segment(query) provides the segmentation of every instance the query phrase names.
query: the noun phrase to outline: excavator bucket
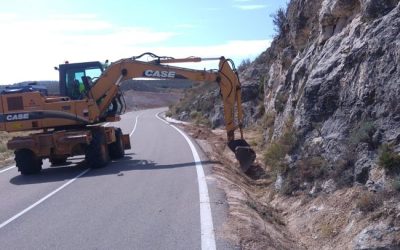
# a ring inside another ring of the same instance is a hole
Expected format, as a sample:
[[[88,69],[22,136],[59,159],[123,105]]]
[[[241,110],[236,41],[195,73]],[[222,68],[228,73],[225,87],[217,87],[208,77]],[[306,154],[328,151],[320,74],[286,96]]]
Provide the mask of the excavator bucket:
[[[252,150],[250,146],[246,141],[242,139],[237,139],[239,140],[233,140],[229,142],[228,143],[228,147],[233,151],[235,155],[237,160],[239,161],[240,167],[244,173],[245,172],[246,172],[254,162],[256,157],[256,153]]]

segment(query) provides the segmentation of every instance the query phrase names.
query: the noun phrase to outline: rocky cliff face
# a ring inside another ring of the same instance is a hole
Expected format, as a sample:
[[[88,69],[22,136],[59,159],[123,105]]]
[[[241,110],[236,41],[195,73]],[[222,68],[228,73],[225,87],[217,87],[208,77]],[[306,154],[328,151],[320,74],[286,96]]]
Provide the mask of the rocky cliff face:
[[[400,210],[398,193],[400,189],[400,7],[400,0],[291,0],[287,7],[276,19],[279,31],[271,46],[239,74],[242,81],[243,104],[245,112],[245,124],[262,123],[263,144],[258,143],[259,159],[264,162],[268,174],[273,176],[274,186],[262,188],[260,200],[283,212],[287,229],[304,247],[312,249],[400,249]],[[222,124],[222,111],[218,101],[218,90],[189,102],[191,110],[199,110],[217,126]]]
[[[365,249],[396,249],[400,247],[398,229],[400,225],[400,207],[389,203],[398,204],[396,190],[400,191],[400,98],[400,0],[292,0],[288,5],[287,13],[278,20],[280,32],[271,45],[242,75],[245,85],[255,80],[264,82],[264,119],[265,163],[277,176],[274,189],[290,195],[302,193],[314,196],[321,194],[340,200],[336,189],[361,187],[374,195],[367,194],[358,200],[346,201],[362,210],[369,211],[381,206],[380,215],[375,221],[364,213],[364,226],[371,229],[361,231],[356,229],[362,219],[355,216],[357,210],[347,210],[321,226],[322,230],[345,217],[345,222],[329,236],[336,240],[335,244],[317,244],[329,249],[339,245],[344,248]],[[303,227],[293,222],[304,216],[294,213],[292,222],[295,231],[301,232]],[[305,244],[313,249],[310,238]],[[325,207],[333,205],[322,202]],[[327,213],[321,220],[332,213]]]
[[[240,74],[245,115],[245,126],[256,122],[265,124],[264,139],[267,148],[275,142],[282,143],[281,138],[286,136],[286,144],[291,144],[274,151],[275,159],[268,159],[267,153],[266,164],[270,160],[276,161],[275,170],[281,173],[283,182],[288,173],[312,180],[322,176],[332,190],[344,185],[364,184],[368,183],[378,189],[384,188],[383,173],[373,175],[378,169],[379,148],[387,144],[392,152],[400,152],[400,106],[399,102],[400,86],[400,13],[399,0],[292,0],[288,5],[286,12],[278,20],[279,31],[271,46]],[[188,119],[191,111],[196,110],[211,122],[212,127],[223,125],[222,110],[217,89],[188,102],[185,112],[180,112],[180,119]],[[291,187],[298,188],[305,178],[297,178]],[[315,190],[323,189],[323,183],[310,183]],[[309,169],[308,165],[320,165],[316,171]]]
[[[271,46],[240,74],[242,81],[246,124],[263,123],[263,159],[268,171],[276,176],[274,190],[293,198],[261,198],[286,213],[288,229],[309,249],[400,249],[400,211],[398,196],[400,187],[400,0],[292,0],[277,21],[279,31]],[[219,125],[222,121],[221,107],[213,105],[205,115]],[[203,98],[203,103],[218,97],[216,92]],[[316,198],[310,203],[306,200],[311,197]]]
[[[377,167],[378,148],[384,144],[390,144],[395,153],[400,151],[400,106],[399,102],[400,86],[400,6],[398,0],[295,0],[290,2],[285,18],[281,20],[282,31],[271,46],[261,57],[265,57],[261,73],[265,78],[265,112],[274,118],[264,140],[272,142],[287,132],[288,122],[296,138],[295,145],[291,145],[285,160],[288,167],[294,169],[310,158],[317,158],[325,165],[326,177],[332,179],[332,185],[351,184],[355,182],[365,184],[369,181],[382,188],[382,180],[373,178],[370,173]]]

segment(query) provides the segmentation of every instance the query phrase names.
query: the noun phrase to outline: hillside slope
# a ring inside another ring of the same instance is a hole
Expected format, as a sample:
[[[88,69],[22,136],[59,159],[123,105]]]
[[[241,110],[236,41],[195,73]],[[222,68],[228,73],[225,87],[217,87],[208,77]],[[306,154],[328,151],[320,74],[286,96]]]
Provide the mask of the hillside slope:
[[[333,179],[337,185],[351,185],[355,182],[365,184],[369,181],[378,189],[383,187],[380,179],[369,174],[377,169],[376,160],[383,145],[389,145],[390,151],[400,152],[400,107],[398,99],[400,92],[400,14],[399,1],[317,0],[312,1],[296,0],[289,4],[286,16],[282,20],[282,31],[272,45],[265,53],[265,108],[267,116],[275,118],[267,132],[266,141],[270,143],[278,140],[290,131],[295,139],[287,151],[288,155],[284,163],[295,172],[300,171],[297,165],[304,165],[302,161],[316,156],[325,164],[326,172],[325,177]]]
[[[400,0],[291,0],[286,10],[281,10],[275,17],[278,33],[271,46],[240,74],[242,80],[247,124],[261,124],[262,143],[258,143],[259,157],[274,183],[266,187],[257,187],[261,191],[252,198],[281,212],[286,228],[303,247],[313,249],[400,249],[400,210],[399,203],[400,179],[400,66]],[[219,114],[214,106],[203,115],[216,121]],[[191,103],[196,103],[210,95],[206,93]],[[259,106],[260,94],[263,105]],[[249,89],[257,90],[253,95]]]

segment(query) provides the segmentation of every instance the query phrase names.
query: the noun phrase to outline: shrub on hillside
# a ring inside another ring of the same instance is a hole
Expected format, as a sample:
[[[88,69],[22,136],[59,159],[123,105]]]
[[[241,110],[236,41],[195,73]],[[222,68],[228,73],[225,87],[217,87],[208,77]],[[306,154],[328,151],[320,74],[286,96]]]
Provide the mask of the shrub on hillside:
[[[291,117],[287,122],[281,136],[270,144],[264,153],[264,161],[267,166],[270,166],[272,171],[276,174],[282,174],[286,172],[288,168],[285,158],[295,147],[297,142],[297,137],[296,133],[293,128],[293,120]]]
[[[398,176],[392,181],[392,185],[393,189],[399,192],[400,192],[400,176]]]
[[[379,165],[383,168],[389,173],[396,173],[400,172],[400,156],[398,153],[394,152],[393,148],[389,145],[387,144],[383,144],[380,149],[379,160]]]
[[[251,62],[251,61],[248,57],[247,59],[243,59],[237,68],[238,71],[241,72],[242,72],[250,66]]]
[[[372,212],[382,204],[382,197],[377,194],[369,192],[365,192],[364,194],[363,192],[356,202],[356,207],[361,211],[365,213]]]
[[[285,32],[288,27],[288,21],[286,8],[279,8],[275,13],[271,15],[273,22],[274,26],[274,30],[277,32],[276,37],[281,37]]]

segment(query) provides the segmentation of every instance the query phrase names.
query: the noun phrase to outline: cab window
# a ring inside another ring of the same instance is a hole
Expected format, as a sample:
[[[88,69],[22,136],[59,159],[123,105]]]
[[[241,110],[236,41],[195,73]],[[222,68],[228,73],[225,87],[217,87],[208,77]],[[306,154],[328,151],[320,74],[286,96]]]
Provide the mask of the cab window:
[[[72,99],[82,99],[85,95],[88,90],[92,87],[93,83],[93,81],[101,75],[102,71],[100,68],[89,68],[85,69],[71,69],[67,70],[66,75],[66,91],[68,96]],[[84,83],[84,79],[88,79],[87,80],[86,84]]]

